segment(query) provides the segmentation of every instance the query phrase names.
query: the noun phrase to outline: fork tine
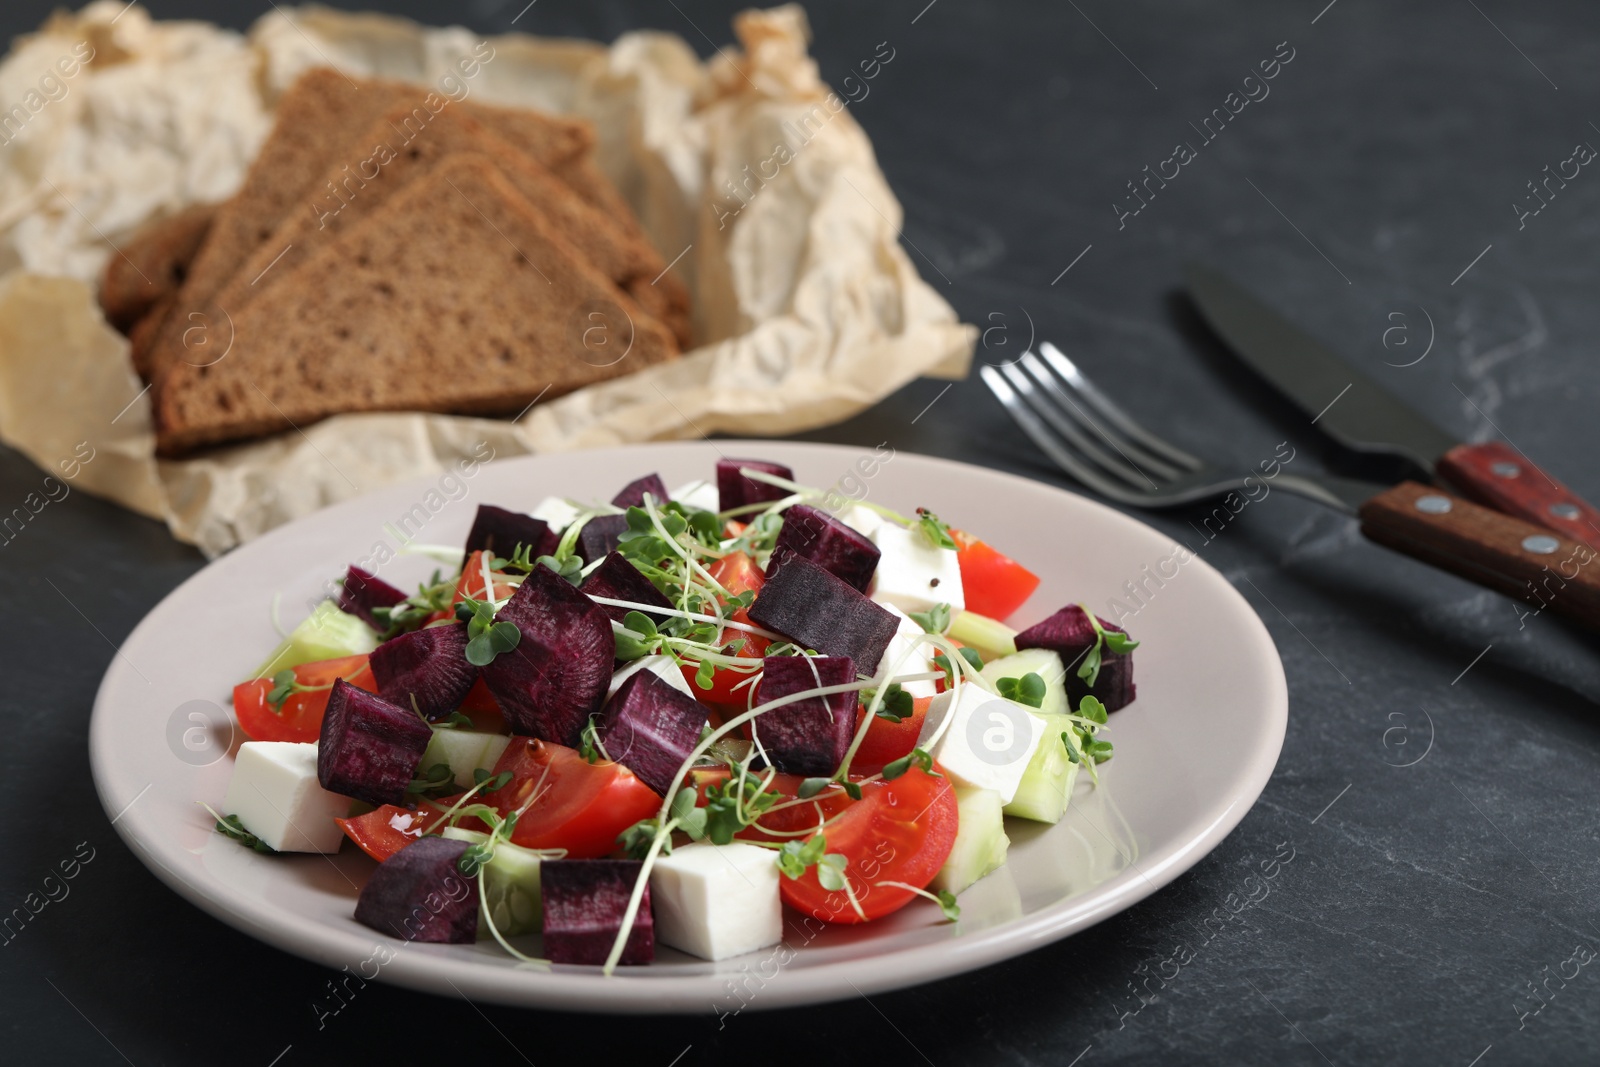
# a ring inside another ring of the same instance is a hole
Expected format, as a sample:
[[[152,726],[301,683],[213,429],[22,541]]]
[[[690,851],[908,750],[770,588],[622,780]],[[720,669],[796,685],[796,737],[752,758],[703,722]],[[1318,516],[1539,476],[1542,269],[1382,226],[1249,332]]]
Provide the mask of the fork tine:
[[[1009,383],[1028,405],[1057,435],[1071,444],[1081,456],[1092,461],[1107,473],[1121,479],[1136,490],[1154,490],[1158,488],[1151,478],[1125,457],[1116,457],[1105,451],[1072,419],[1064,414],[1051,393],[1035,382],[1017,365],[1002,365],[999,370]]]
[[[986,365],[980,368],[980,377],[1027,436],[1059,467],[1081,483],[1110,498],[1126,504],[1138,505],[1141,495],[1101,476],[1099,472],[1066,449],[1011,386],[1003,375],[992,366]]]
[[[1142,427],[1087,379],[1071,360],[1050,342],[1042,342],[1039,347],[1040,355],[1062,379],[1067,382],[1102,416],[1125,434],[1137,441],[1146,448],[1191,471],[1200,469],[1204,464],[1200,459],[1175,447]]]
[[[1031,352],[1025,352],[1018,361],[1038,383],[1044,387],[1070,417],[1086,430],[1096,435],[1119,454],[1127,463],[1144,473],[1151,471],[1164,480],[1175,479],[1183,474],[1184,470],[1152,454],[1130,439],[1119,435],[1088,413],[1079,401],[1088,399],[1078,395],[1072,383],[1057,376]]]

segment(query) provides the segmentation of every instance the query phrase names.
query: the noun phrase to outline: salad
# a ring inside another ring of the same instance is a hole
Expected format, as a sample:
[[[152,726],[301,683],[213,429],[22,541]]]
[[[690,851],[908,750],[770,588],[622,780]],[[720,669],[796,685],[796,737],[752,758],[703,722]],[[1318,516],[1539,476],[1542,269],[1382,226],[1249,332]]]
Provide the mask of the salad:
[[[802,485],[779,463],[722,459],[712,480],[668,490],[656,474],[637,479],[602,506],[548,498],[527,514],[481,505],[464,547],[410,546],[447,564],[411,594],[356,566],[234,693],[234,711],[245,735],[215,829],[261,852],[336,852],[347,838],[377,862],[355,904],[355,920],[399,939],[462,944],[489,937],[524,962],[617,966],[651,963],[657,944],[719,961],[779,943],[786,909],[825,923],[868,923],[921,900],[957,921],[961,892],[1006,862],[1006,817],[1053,823],[1063,818],[1080,771],[1098,783],[1098,765],[1112,756],[1106,717],[1135,699],[1130,636],[1076,603],[1019,633],[1004,623],[1040,584],[1023,565],[920,507],[909,515]]]

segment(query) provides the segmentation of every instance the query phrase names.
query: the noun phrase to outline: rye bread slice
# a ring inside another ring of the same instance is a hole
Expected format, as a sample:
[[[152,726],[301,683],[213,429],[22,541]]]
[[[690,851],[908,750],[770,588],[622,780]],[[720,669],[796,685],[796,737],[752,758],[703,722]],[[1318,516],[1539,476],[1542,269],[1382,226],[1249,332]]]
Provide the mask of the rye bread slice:
[[[541,396],[553,396],[675,357],[673,337],[576,251],[500,171],[489,156],[458,156],[396,194],[385,207],[349,230],[236,316],[232,350],[210,365],[177,364],[155,389],[158,450],[172,456],[201,446],[297,428],[341,412],[410,410],[489,415],[517,413]]]
[[[364,157],[353,140],[393,106],[407,104],[415,115],[411,122],[425,126],[434,114],[458,108],[477,114],[493,113],[510,139],[528,154],[553,167],[586,155],[593,146],[593,131],[586,123],[466,102],[457,105],[426,86],[382,79],[355,79],[330,68],[316,68],[299,77],[277,104],[275,124],[237,194],[219,211],[191,266],[168,320],[155,332],[151,345],[133,350],[135,368],[153,381],[169,363],[184,358],[183,336],[193,313],[210,325],[222,320],[211,301],[237,269],[292,211],[304,208],[312,198],[313,184],[341,161],[357,162]]]
[[[688,347],[687,294],[677,277],[660,277],[666,264],[648,242],[630,237],[618,221],[582,200],[569,185],[465,111],[446,109],[425,126],[409,126],[407,104],[391,109],[352,143],[363,148],[358,164],[343,163],[325,174],[306,210],[292,212],[240,268],[214,301],[234,316],[352,226],[371,216],[412,181],[420,180],[450,158],[469,152],[493,157],[504,174],[527,200],[539,207],[562,238],[585,253],[595,267],[632,296],[640,306],[672,331],[680,347]]]
[[[218,209],[215,203],[193,205],[175,214],[151,222],[142,227],[111,256],[102,275],[98,301],[108,321],[125,335],[156,306],[179,290]]]

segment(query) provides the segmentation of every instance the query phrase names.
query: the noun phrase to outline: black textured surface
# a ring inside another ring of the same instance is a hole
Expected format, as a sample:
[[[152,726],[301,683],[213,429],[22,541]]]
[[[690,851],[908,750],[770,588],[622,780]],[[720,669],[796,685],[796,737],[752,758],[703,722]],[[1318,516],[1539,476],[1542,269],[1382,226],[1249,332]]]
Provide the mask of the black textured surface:
[[[507,1064],[790,1062],[1085,1064],[1146,1062],[1592,1064],[1600,1053],[1600,971],[1562,962],[1597,947],[1600,643],[1544,616],[1520,622],[1510,603],[1364,544],[1349,521],[1278,493],[1252,506],[1202,551],[1260,611],[1284,655],[1293,711],[1280,765],[1258,806],[1218,849],[1162,893],[1081,935],[991,969],[908,991],[804,1011],[711,1018],[610,1021],[470,1006],[372,984],[320,1029],[313,1006],[332,974],[236,934],[164,889],[116,839],[90,788],[84,736],[91,700],[116,641],[201,560],[155,525],[79,494],[52,505],[0,553],[0,583],[10,608],[0,706],[10,731],[0,768],[11,802],[3,824],[0,905],[9,911],[85,840],[94,854],[69,889],[0,949],[0,1015],[8,1062],[169,1064],[453,1061],[464,1053]],[[1592,104],[1600,77],[1600,9],[1587,2],[1284,0],[1209,3],[816,2],[810,5],[823,74],[836,83],[886,39],[897,55],[854,108],[907,210],[906,242],[924,274],[986,338],[979,357],[997,362],[1022,350],[1032,329],[1062,345],[1149,422],[1196,449],[1251,467],[1287,437],[1308,469],[1325,455],[1305,419],[1274,407],[1200,332],[1173,288],[1186,257],[1219,261],[1451,430],[1471,440],[1504,435],[1589,499],[1599,498],[1595,275],[1600,178],[1584,172],[1521,229],[1512,203],[1583,140],[1600,145]],[[933,452],[1056,481],[976,381],[913,384],[865,416],[809,437]],[[677,31],[705,54],[737,4],[540,1],[517,27],[603,38],[643,25]],[[1120,230],[1112,203],[1179,141],[1286,40],[1295,57],[1222,134]],[[505,30],[523,0],[383,4],[429,20]],[[1283,841],[1295,850],[1263,899],[1214,931],[1200,926]],[[249,23],[267,3],[155,3],[156,13]],[[0,499],[22,500],[42,474],[11,453],[0,454]],[[47,15],[51,0],[8,0],[0,32],[21,32]],[[1178,536],[1193,514],[1147,517]]]

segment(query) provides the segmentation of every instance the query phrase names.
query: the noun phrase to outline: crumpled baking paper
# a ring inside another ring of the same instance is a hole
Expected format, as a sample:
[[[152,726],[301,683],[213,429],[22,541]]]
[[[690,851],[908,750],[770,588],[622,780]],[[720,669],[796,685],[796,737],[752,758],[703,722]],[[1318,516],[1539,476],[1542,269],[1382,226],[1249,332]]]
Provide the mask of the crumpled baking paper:
[[[0,438],[52,472],[88,445],[95,459],[76,468],[75,486],[167,522],[174,535],[213,556],[316,508],[401,480],[435,473],[490,446],[498,457],[709,434],[780,435],[846,419],[917,376],[962,377],[977,336],[920,277],[898,243],[902,212],[844,100],[828,91],[807,53],[809,29],[798,5],[742,13],[733,24],[739,42],[703,64],[681,38],[653,31],[625,34],[612,45],[512,35],[488,38],[494,57],[466,85],[470,98],[583,116],[598,129],[597,160],[635,208],[649,235],[693,292],[697,347],[683,357],[537,405],[517,421],[406,413],[344,415],[292,432],[175,462],[154,459],[149,398],[129,364],[126,341],[103,321],[94,297],[99,272],[116,247],[147,220],[234,192],[271,126],[273,102],[302,71],[318,65],[436,85],[483,40],[463,28],[433,29],[388,16],[277,6],[244,36],[201,22],[159,22],[118,0],[99,0],[75,14],[59,13],[0,62]]]

